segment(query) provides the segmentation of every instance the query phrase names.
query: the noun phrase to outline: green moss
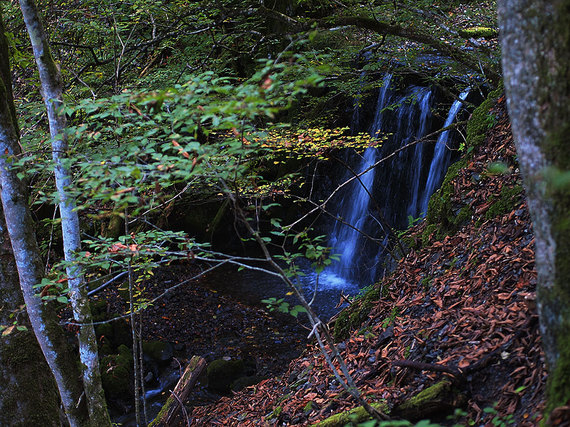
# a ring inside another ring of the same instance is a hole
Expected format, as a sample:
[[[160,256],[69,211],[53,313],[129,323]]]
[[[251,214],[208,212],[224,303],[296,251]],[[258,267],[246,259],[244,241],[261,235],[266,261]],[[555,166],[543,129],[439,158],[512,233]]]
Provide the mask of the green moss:
[[[425,291],[429,290],[432,278],[431,276],[427,276],[423,278],[422,278],[420,282]]]
[[[176,401],[175,399],[169,398],[164,404],[155,418],[148,426],[149,427],[154,427],[159,425],[163,422],[161,421]]]
[[[447,412],[451,412],[455,409],[462,407],[466,404],[467,400],[465,395],[457,390],[449,379],[444,379],[413,396],[400,405],[393,409],[393,413],[407,420],[416,420],[425,418],[434,415],[440,417]]]
[[[153,359],[157,361],[164,361],[169,360],[172,356],[172,349],[170,345],[161,341],[143,341],[143,352],[148,356]]]
[[[453,223],[455,216],[452,210],[452,202],[451,198],[454,192],[453,181],[458,174],[459,170],[467,166],[467,162],[465,158],[450,166],[441,187],[430,199],[428,207],[427,221],[428,225],[437,225],[438,233],[438,237],[447,234],[453,227]]]
[[[517,205],[520,201],[522,192],[523,191],[522,186],[518,185],[513,187],[503,186],[500,194],[498,198],[495,198],[494,203],[490,206],[485,215],[485,218],[488,220],[496,217],[501,216],[512,211]]]
[[[462,37],[469,38],[493,38],[498,36],[498,30],[493,28],[487,27],[472,27],[468,28],[457,31]]]
[[[430,237],[433,233],[437,231],[438,227],[437,224],[430,224],[425,227],[425,228],[422,234],[422,246],[424,247],[428,245],[430,238]]]
[[[475,147],[480,144],[485,140],[486,132],[494,123],[495,119],[489,112],[495,103],[498,97],[502,95],[504,90],[501,84],[497,89],[489,93],[487,99],[478,107],[474,111],[467,125],[466,136],[466,147]]]
[[[418,249],[419,247],[418,241],[412,236],[407,235],[400,238],[402,245],[406,248],[414,249]]]
[[[243,360],[230,360],[218,359],[213,361],[208,365],[207,369],[208,387],[212,390],[223,395],[229,393],[232,383],[240,377],[244,375],[245,369],[245,364]]]
[[[101,368],[101,375],[103,387],[108,397],[120,397],[130,393],[132,380],[133,358],[132,354],[129,348],[122,344],[118,349],[119,354],[110,355],[103,357],[100,364]]]
[[[105,337],[108,340],[112,340],[113,334],[113,327],[111,323],[101,323],[103,324],[99,324],[95,325],[95,331],[98,338],[99,339],[101,339],[101,337]],[[103,321],[101,320],[96,320],[99,321]]]
[[[283,409],[282,406],[278,406],[273,409],[273,410],[269,415],[265,417],[267,419],[265,420],[270,420],[274,418],[278,418],[281,414]]]
[[[313,425],[312,427],[343,427],[352,423],[357,423],[366,421],[371,419],[371,417],[362,406],[361,406],[348,411],[336,414],[324,420]],[[372,403],[371,406],[381,412],[388,413],[389,411],[388,405],[384,402],[377,403]]]
[[[413,409],[421,408],[439,399],[447,394],[451,391],[452,385],[449,380],[443,380],[422,391],[408,400],[398,407],[398,413],[404,413]]]
[[[470,206],[466,205],[459,211],[459,212],[454,222],[454,225],[459,226],[469,222],[474,214],[474,213]]]
[[[350,328],[349,312],[345,310],[340,313],[337,318],[334,325],[333,336],[335,342],[339,342],[344,340],[349,336]]]
[[[102,321],[107,319],[107,303],[104,299],[100,299],[98,300],[92,301],[91,300],[90,305],[93,321]]]
[[[115,240],[124,233],[124,220],[121,215],[115,214],[110,217],[109,222],[104,232],[104,237],[115,239]]]
[[[333,335],[335,342],[339,342],[345,340],[349,335],[351,330],[358,328],[368,317],[368,315],[376,303],[380,298],[382,290],[377,285],[369,289],[361,296],[355,300],[351,306],[341,312],[338,316],[334,324]]]
[[[0,381],[2,385],[2,393],[0,417],[0,425],[20,426],[39,425],[46,426],[59,425],[59,398],[55,382],[42,354],[30,327],[28,331],[14,332],[8,337],[2,337],[0,344],[0,363],[4,369],[0,369]],[[4,373],[9,375],[3,378]]]
[[[557,338],[557,346],[560,354],[555,369],[548,375],[547,392],[547,407],[546,414],[550,414],[556,407],[567,405],[570,398],[570,335],[566,334],[560,334]]]

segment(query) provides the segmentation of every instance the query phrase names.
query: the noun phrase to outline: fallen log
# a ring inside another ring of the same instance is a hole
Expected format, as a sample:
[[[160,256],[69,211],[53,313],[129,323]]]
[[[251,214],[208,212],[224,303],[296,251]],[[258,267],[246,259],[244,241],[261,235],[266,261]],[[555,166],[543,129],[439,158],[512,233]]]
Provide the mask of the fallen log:
[[[157,426],[169,427],[174,421],[178,413],[183,406],[183,402],[185,401],[200,375],[206,366],[205,360],[199,356],[193,356],[176,386],[157,416],[149,425],[149,427],[159,427]]]

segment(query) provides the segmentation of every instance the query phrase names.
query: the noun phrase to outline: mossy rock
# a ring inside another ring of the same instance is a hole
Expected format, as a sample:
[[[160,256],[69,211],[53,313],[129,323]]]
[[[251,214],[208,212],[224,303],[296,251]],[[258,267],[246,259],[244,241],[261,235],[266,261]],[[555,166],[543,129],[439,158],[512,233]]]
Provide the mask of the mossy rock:
[[[335,342],[339,342],[345,340],[349,335],[351,330],[355,329],[361,326],[363,322],[367,319],[370,312],[381,296],[381,291],[378,286],[374,286],[357,299],[352,305],[341,312],[338,316],[334,324],[333,335]]]
[[[517,185],[513,187],[503,186],[500,194],[498,198],[495,198],[493,203],[486,212],[485,217],[487,220],[504,215],[512,211],[521,201],[523,189],[521,185]]]
[[[118,320],[110,323],[113,325],[113,344],[117,347],[124,345],[130,346],[132,342],[132,333],[130,325],[128,321],[124,320]]]
[[[458,174],[460,169],[464,168],[468,163],[463,159],[450,166],[442,185],[438,191],[432,195],[429,201],[427,219],[428,227],[431,225],[436,225],[438,230],[437,236],[438,238],[455,231],[456,225],[456,216],[453,211],[453,207],[452,196],[454,192],[453,181]]]
[[[487,130],[495,124],[495,118],[489,113],[496,101],[503,93],[504,89],[501,84],[497,89],[489,93],[485,101],[478,106],[473,112],[471,117],[467,124],[466,135],[466,148],[473,147],[481,144],[485,139]]]
[[[469,28],[458,30],[459,35],[466,38],[494,38],[498,36],[498,30],[493,28],[487,27],[473,27]]]
[[[95,332],[99,340],[103,337],[108,341],[112,341],[114,333],[113,332],[113,325],[110,323],[103,323],[99,324],[95,324]]]
[[[133,362],[133,357],[129,348],[122,344],[118,349],[119,353],[103,357],[100,364],[101,368],[101,377],[104,391],[108,397],[122,397],[131,393]]]
[[[94,322],[107,320],[108,316],[107,311],[107,302],[103,299],[100,299],[90,302],[90,305],[92,317]]]
[[[246,366],[243,360],[232,360],[218,359],[213,361],[208,365],[207,370],[208,388],[213,391],[220,394],[227,394],[230,392],[232,383],[241,377],[243,377],[246,371]]]
[[[425,227],[425,228],[422,234],[422,245],[423,247],[427,246],[433,233],[437,231],[438,229],[438,225],[436,224],[430,224]]]
[[[161,362],[165,362],[170,360],[173,356],[173,349],[171,344],[160,341],[143,341],[143,353],[147,356],[156,361]]]

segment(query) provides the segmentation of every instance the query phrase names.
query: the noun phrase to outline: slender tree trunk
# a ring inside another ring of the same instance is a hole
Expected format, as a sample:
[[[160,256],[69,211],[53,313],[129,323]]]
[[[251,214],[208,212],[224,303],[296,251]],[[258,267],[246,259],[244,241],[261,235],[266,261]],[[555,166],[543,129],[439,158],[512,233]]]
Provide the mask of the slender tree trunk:
[[[64,408],[71,426],[84,426],[87,421],[85,406],[81,404],[82,387],[79,381],[79,372],[71,350],[68,345],[62,329],[59,327],[56,313],[43,303],[32,287],[40,282],[43,274],[43,267],[35,236],[35,228],[28,208],[26,187],[18,177],[12,165],[11,158],[20,153],[18,131],[12,97],[8,52],[4,36],[4,28],[0,18],[0,65],[1,69],[0,90],[0,163],[0,194],[8,233],[19,277],[20,286],[31,325],[40,347],[55,379]],[[29,386],[34,399],[41,400],[41,396],[35,394],[42,391],[45,386],[44,373],[39,372],[34,384]],[[11,291],[3,294],[3,302],[16,302]],[[43,365],[34,363],[35,367],[26,367],[30,373]],[[5,239],[3,248],[5,253],[7,243]],[[23,402],[27,401],[25,393],[22,397]],[[10,259],[4,253],[3,260]],[[27,425],[40,425],[35,422]],[[14,378],[8,377],[9,383]],[[33,358],[33,352],[28,356]],[[11,413],[1,415],[11,416]],[[3,381],[2,386],[7,386]],[[13,424],[13,419],[8,424]],[[7,391],[3,389],[1,394]]]
[[[89,305],[83,271],[77,262],[77,254],[81,249],[80,229],[75,200],[68,190],[71,184],[71,176],[67,160],[68,144],[65,132],[66,119],[61,109],[63,102],[63,86],[60,72],[51,54],[49,44],[34,0],[20,0],[20,4],[38,68],[42,87],[42,93],[46,106],[52,140],[52,147],[57,191],[60,199],[59,207],[61,218],[65,260],[71,265],[67,268],[69,295],[75,319],[79,326],[79,350],[83,373],[83,381],[91,422],[98,426],[111,425],[101,381],[96,337]]]
[[[556,407],[569,404],[570,396],[570,188],[568,181],[570,169],[570,49],[570,0],[503,0],[498,2],[504,76],[510,115],[534,227],[538,278],[537,295],[542,337],[549,373],[547,392],[547,414]]]

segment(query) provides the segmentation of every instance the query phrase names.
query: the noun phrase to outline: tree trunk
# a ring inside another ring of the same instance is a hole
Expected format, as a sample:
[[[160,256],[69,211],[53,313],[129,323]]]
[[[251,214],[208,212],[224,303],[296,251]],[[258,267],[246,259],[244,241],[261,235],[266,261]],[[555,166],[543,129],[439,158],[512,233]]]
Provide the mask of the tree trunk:
[[[570,170],[570,151],[568,143],[570,132],[570,17],[570,0],[503,0],[498,2],[504,75],[509,111],[534,228],[538,279],[537,296],[542,338],[549,372],[547,391],[547,415],[556,407],[566,405],[570,399],[570,291],[570,188],[568,181]]]
[[[78,380],[79,372],[71,351],[66,341],[63,331],[58,325],[56,313],[43,303],[32,287],[40,282],[43,272],[43,267],[35,236],[35,228],[28,208],[26,187],[18,177],[11,163],[11,157],[20,153],[19,138],[13,104],[9,68],[9,57],[4,35],[3,23],[0,23],[0,64],[2,64],[2,72],[0,82],[0,154],[0,192],[6,224],[19,277],[20,286],[32,328],[51,371],[54,375],[61,399],[71,426],[84,426],[87,420],[85,406],[81,404],[82,387]],[[37,382],[31,388],[36,394],[41,383]],[[43,375],[38,375],[36,381],[42,380]],[[33,395],[37,399],[41,396]],[[42,365],[38,364],[34,369]]]
[[[71,265],[67,269],[69,295],[75,320],[79,326],[79,352],[82,365],[83,383],[91,422],[97,426],[110,426],[111,422],[107,409],[101,379],[98,356],[97,342],[87,295],[87,290],[82,269],[77,262],[77,254],[81,249],[80,229],[75,200],[68,189],[71,185],[71,175],[67,161],[68,144],[65,132],[66,118],[61,109],[63,105],[63,86],[60,72],[51,54],[49,44],[34,0],[19,0],[24,19],[30,38],[39,73],[44,101],[46,106],[52,142],[52,154],[55,167],[55,176],[58,195],[60,200],[59,207],[61,218],[65,260]]]
[[[23,302],[18,280],[16,266],[3,214],[0,208],[0,300],[3,304],[0,308],[0,325],[12,327],[12,332],[0,336],[0,382],[2,389],[0,396],[0,425],[25,426],[37,425],[48,426],[56,426],[60,424],[58,395],[55,383],[31,329],[20,331],[14,329],[12,324],[16,319],[18,325],[29,327],[29,322],[24,310],[22,311]],[[6,52],[6,46],[2,44],[4,31],[0,17],[0,50]],[[4,78],[4,74],[0,80],[0,86]]]

